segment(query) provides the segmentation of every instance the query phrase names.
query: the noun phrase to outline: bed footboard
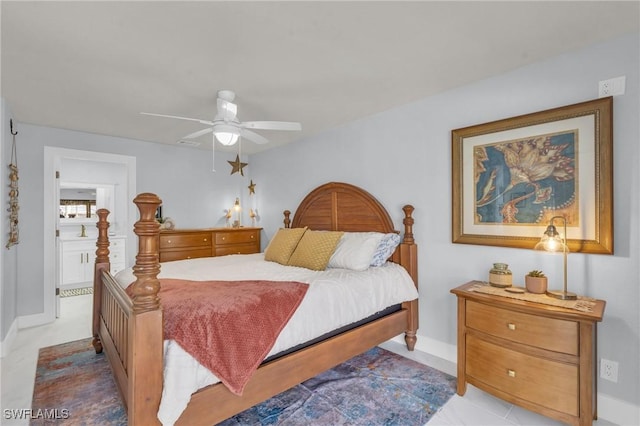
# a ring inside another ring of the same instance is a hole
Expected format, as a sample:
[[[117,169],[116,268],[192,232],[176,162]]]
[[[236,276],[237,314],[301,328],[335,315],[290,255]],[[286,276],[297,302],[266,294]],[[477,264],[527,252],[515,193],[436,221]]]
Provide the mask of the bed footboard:
[[[139,244],[134,273],[137,279],[131,288],[131,298],[109,273],[109,252],[107,210],[102,209],[98,211],[98,244],[94,280],[94,289],[93,344],[97,352],[105,352],[115,377],[117,385],[127,409],[128,425],[148,425],[159,424],[157,416],[162,390],[163,343],[162,312],[160,308],[158,294],[160,286],[157,276],[159,271],[157,239],[159,225],[155,218],[155,211],[162,201],[153,194],[140,194],[134,201],[138,206],[140,213],[140,219],[134,226],[134,230],[138,237]]]

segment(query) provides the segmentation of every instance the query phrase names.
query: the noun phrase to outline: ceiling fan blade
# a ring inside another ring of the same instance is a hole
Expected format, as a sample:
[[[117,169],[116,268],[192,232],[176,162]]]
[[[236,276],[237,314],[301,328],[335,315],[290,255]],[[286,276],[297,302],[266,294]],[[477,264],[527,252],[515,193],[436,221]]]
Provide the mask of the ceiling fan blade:
[[[196,138],[200,136],[204,135],[213,131],[213,128],[205,128],[207,129],[200,130],[196,132],[189,134],[183,137],[182,139],[191,139]]]
[[[213,125],[214,123],[210,121],[193,118],[162,114],[152,113],[142,112],[139,114],[145,115],[162,117],[167,118],[179,119],[184,120],[192,121],[207,125]]]
[[[252,131],[245,129],[241,129],[241,136],[257,144],[264,144],[268,143],[268,139]]]
[[[267,121],[249,121],[240,123],[241,127],[245,128],[254,129],[276,130],[297,131],[301,131],[301,124],[296,122]]]

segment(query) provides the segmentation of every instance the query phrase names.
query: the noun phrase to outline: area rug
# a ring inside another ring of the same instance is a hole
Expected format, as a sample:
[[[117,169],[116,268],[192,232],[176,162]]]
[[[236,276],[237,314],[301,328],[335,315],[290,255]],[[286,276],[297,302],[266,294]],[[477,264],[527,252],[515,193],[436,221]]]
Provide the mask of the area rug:
[[[110,367],[104,353],[96,354],[89,338],[40,349],[35,380],[31,417],[31,425],[65,424],[70,425],[127,425],[126,414],[113,378]]]
[[[235,416],[221,423],[220,426],[253,425],[423,425],[455,392],[455,378],[444,373],[381,348],[377,347]],[[88,339],[41,349],[37,369],[32,411],[32,425],[54,424],[77,425],[126,425],[126,416],[107,361],[103,354],[96,355]]]

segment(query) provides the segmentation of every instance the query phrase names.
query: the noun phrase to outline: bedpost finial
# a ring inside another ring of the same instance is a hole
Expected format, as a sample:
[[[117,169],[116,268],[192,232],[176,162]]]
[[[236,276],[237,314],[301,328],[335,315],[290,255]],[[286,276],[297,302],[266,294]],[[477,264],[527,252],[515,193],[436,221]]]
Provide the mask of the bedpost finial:
[[[402,208],[405,214],[405,218],[403,219],[403,223],[405,227],[404,243],[413,244],[414,242],[413,233],[413,229],[414,219],[412,218],[412,214],[415,208],[411,205],[406,205]]]
[[[285,228],[290,228],[291,220],[290,221],[290,216],[291,212],[289,210],[285,210],[283,213],[285,218],[284,217],[284,222]]]
[[[110,255],[109,247],[108,234],[109,222],[106,220],[110,212],[106,209],[102,208],[96,211],[98,218],[96,225],[98,229],[98,237],[96,243],[97,248],[96,251],[96,256],[95,263],[109,263],[109,253]]]
[[[159,300],[158,293],[160,289],[160,284],[157,278],[160,268],[158,252],[160,225],[155,217],[157,208],[161,205],[162,201],[157,195],[150,193],[141,193],[133,200],[139,210],[140,218],[134,225],[134,232],[138,237],[139,247],[133,272],[137,279],[132,287],[134,312],[144,312],[159,309]]]

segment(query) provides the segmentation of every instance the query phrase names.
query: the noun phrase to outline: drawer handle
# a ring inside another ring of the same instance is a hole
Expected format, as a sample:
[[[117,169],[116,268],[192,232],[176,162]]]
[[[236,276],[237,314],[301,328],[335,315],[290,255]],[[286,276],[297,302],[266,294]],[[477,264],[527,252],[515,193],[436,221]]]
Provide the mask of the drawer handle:
[[[207,242],[207,238],[204,238],[203,241],[206,242]]]
[[[508,372],[508,376],[514,378],[516,377],[516,373],[515,370],[508,369],[507,372]]]
[[[167,240],[167,243],[171,244],[172,242],[172,240]]]
[[[508,326],[509,330],[516,330],[516,325],[513,323],[508,323]]]
[[[253,239],[254,237],[254,235],[251,235],[250,238]]]
[[[226,237],[222,237],[223,242],[225,239],[226,241]]]

